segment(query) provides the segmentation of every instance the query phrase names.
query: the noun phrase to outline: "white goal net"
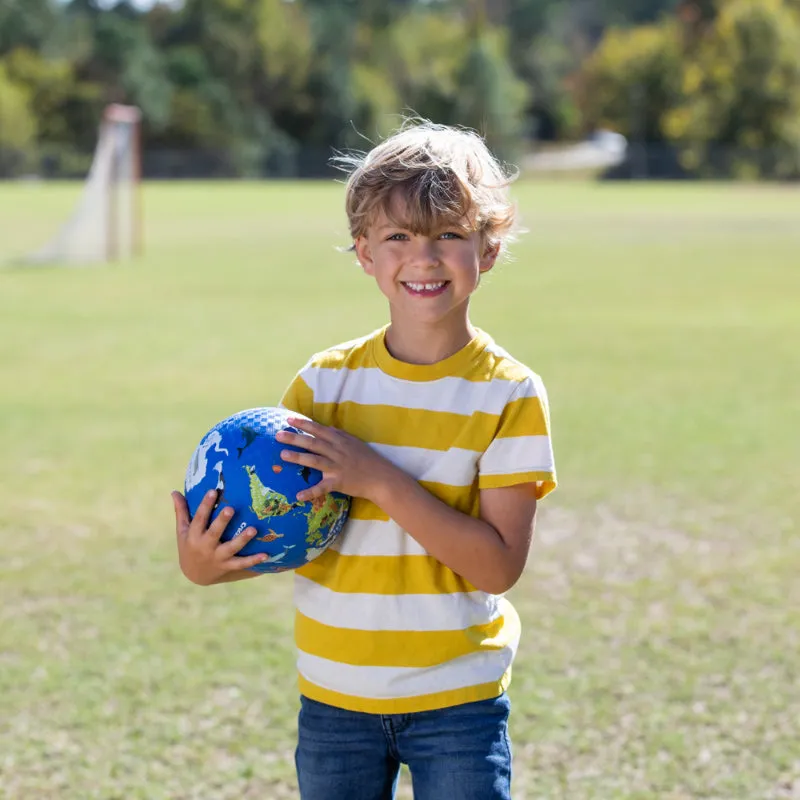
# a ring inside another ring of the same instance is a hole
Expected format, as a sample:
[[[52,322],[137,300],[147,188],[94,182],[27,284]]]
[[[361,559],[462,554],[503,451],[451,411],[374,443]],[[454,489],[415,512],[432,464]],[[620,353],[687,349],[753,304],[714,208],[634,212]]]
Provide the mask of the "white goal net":
[[[105,110],[91,167],[80,199],[71,217],[48,243],[25,259],[29,263],[89,263],[129,259],[141,250],[140,190],[140,138],[139,131],[141,116],[139,109],[131,106],[111,105]]]

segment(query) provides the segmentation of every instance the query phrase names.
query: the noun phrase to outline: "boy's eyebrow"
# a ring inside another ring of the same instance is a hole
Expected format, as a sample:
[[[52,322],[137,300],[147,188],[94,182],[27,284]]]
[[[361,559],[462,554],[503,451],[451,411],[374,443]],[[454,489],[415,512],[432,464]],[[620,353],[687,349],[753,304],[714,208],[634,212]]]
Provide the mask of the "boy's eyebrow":
[[[471,231],[472,228],[462,222],[453,220],[449,221],[445,220],[440,224],[435,226],[436,230],[457,229],[464,231]],[[395,229],[412,230],[413,227],[409,221],[398,221],[394,222],[390,221],[377,227],[376,230],[381,231]]]
[[[383,225],[377,227],[377,231],[395,230],[399,229],[404,230],[412,230],[412,226],[409,222],[399,221],[397,222],[389,222]]]

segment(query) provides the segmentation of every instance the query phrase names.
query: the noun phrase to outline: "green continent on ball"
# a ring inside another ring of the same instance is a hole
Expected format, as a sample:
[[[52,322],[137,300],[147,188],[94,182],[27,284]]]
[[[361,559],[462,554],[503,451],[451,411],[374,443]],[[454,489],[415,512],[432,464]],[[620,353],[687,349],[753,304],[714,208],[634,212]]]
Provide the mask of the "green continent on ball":
[[[286,496],[272,490],[263,483],[256,473],[254,466],[246,465],[245,469],[249,477],[252,509],[260,521],[261,520],[271,517],[284,515],[303,504],[297,503],[290,503]]]
[[[346,498],[340,498],[332,494],[327,494],[320,498],[315,498],[311,503],[311,509],[306,516],[308,521],[308,531],[306,537],[306,543],[310,546],[318,546],[322,544],[332,526],[343,512],[347,502]]]

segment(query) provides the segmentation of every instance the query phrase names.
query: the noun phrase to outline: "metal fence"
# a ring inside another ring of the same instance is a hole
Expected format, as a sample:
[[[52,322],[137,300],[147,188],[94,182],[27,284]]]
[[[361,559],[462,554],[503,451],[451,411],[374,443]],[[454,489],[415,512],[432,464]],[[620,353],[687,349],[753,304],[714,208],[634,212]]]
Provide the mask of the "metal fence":
[[[696,169],[686,161],[686,153],[666,144],[629,143],[624,160],[615,166],[589,170],[592,175],[607,179],[626,180],[745,179],[800,180],[800,148],[777,147],[754,149],[714,146],[700,150]],[[160,180],[207,179],[331,178],[342,175],[330,163],[332,148],[303,148],[295,152],[269,155],[265,157],[227,149],[162,149],[146,147],[142,155],[142,175],[144,179]],[[93,153],[51,148],[36,152],[14,150],[0,146],[0,179],[83,179],[89,171]],[[520,160],[525,173],[528,161],[524,158]],[[527,149],[534,153],[538,148],[532,143]]]

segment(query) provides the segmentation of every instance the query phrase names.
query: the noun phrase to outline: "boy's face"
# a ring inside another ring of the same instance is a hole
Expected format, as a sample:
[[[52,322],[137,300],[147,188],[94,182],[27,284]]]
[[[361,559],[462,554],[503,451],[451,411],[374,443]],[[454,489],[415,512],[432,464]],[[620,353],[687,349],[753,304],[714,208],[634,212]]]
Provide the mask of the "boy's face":
[[[466,314],[469,297],[476,290],[481,274],[492,269],[500,248],[486,246],[480,233],[461,225],[443,222],[436,230],[416,234],[402,224],[407,217],[404,198],[399,194],[392,197],[388,216],[383,209],[377,212],[365,235],[356,239],[355,246],[358,258],[365,272],[375,278],[379,287],[390,303],[393,322],[399,322],[399,316],[428,325],[443,321],[455,314]]]

